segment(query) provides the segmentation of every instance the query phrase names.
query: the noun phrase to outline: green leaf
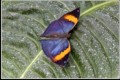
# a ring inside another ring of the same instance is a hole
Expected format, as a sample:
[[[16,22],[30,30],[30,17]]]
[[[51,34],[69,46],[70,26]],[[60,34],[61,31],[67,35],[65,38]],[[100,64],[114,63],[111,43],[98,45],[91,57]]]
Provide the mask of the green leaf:
[[[118,32],[119,26],[119,1],[115,0],[105,1],[64,1],[58,0],[60,1],[2,1],[2,56],[2,62],[1,60],[2,66],[1,70],[2,74],[2,78],[117,78],[120,76],[118,75],[119,69],[119,48],[118,50],[119,42],[119,36]],[[64,14],[78,7],[80,7],[80,13],[81,13],[78,24],[75,27],[71,32],[71,36],[69,40],[71,44],[72,50],[70,54],[69,61],[69,66],[62,68],[59,66],[50,61],[44,54],[41,48],[39,40],[40,38],[40,34],[42,34],[48,25],[53,21],[59,18]]]

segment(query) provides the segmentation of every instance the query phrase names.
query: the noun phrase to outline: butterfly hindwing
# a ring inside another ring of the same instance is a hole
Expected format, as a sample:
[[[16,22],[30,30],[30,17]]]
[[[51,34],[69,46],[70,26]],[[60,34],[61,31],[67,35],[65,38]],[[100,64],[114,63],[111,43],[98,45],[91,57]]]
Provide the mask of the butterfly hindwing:
[[[80,13],[80,9],[78,8],[76,8],[76,9],[68,13],[63,15],[62,17],[57,20],[53,21],[46,29],[45,32],[40,36],[43,37],[52,37],[56,36],[59,37],[65,35],[63,34],[68,34],[69,32],[69,30],[70,32],[77,23],[79,18]]]
[[[61,39],[56,38],[52,39],[46,39],[40,40],[42,47],[43,50],[46,56],[50,58],[53,62],[59,65],[65,65],[66,61],[67,62],[69,54],[71,50],[70,44],[68,40],[65,38]]]

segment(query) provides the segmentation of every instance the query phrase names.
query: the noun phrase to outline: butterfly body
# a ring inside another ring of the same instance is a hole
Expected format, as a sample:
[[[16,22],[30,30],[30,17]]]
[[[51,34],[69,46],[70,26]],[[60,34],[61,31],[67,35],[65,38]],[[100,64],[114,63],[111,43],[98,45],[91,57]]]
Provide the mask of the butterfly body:
[[[72,11],[67,13],[57,20],[54,21],[49,25],[41,36],[41,37],[45,37],[47,39],[42,39],[40,40],[42,48],[46,56],[50,58],[53,62],[59,65],[64,66],[68,61],[69,54],[71,50],[71,47],[69,41],[68,42],[67,38],[70,37],[70,33],[69,33],[74,27],[77,23],[79,18],[80,13],[80,9],[78,8],[76,8],[76,9]]]

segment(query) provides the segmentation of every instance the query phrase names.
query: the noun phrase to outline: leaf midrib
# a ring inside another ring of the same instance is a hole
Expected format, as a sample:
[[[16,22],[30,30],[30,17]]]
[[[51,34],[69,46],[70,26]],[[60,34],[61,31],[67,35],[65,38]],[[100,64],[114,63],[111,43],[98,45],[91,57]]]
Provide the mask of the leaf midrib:
[[[40,55],[42,55],[42,50],[40,51],[39,52],[29,65],[27,67],[21,75],[20,78],[23,78],[32,66],[34,62],[35,63],[36,62]]]

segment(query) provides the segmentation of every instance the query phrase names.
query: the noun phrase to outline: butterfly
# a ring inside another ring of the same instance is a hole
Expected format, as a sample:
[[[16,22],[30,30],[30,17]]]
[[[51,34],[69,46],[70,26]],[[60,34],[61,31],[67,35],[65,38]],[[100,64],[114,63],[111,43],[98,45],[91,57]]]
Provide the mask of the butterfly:
[[[40,41],[42,49],[46,56],[51,59],[51,61],[61,66],[64,66],[68,61],[69,55],[71,51],[70,41],[69,43],[68,38],[70,36],[70,32],[78,22],[80,13],[80,8],[77,8],[63,15],[63,16],[56,20],[50,23],[49,25],[40,37],[42,37]]]

